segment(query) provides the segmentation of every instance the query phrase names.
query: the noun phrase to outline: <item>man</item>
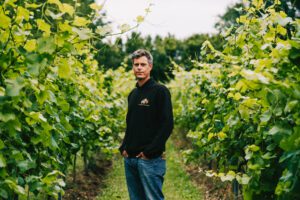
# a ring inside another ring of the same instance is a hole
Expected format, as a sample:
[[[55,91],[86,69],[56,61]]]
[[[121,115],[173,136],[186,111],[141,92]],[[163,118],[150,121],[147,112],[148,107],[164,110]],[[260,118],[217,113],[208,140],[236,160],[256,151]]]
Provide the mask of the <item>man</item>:
[[[139,49],[132,54],[131,58],[133,65],[133,71],[137,80],[136,87],[130,93],[128,97],[128,110],[126,118],[126,133],[122,144],[119,149],[124,158],[125,170],[128,191],[131,200],[161,200],[165,198],[162,192],[162,187],[166,170],[166,162],[164,157],[162,156],[165,150],[165,144],[171,133],[173,128],[173,117],[170,91],[163,85],[157,83],[149,76],[153,66],[153,59],[151,54],[147,50]]]

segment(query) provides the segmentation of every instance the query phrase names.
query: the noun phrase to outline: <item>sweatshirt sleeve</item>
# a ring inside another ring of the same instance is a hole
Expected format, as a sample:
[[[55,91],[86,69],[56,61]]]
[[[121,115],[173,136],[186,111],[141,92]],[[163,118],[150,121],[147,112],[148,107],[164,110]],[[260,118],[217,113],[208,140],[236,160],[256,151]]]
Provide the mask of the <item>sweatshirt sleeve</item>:
[[[120,147],[119,146],[119,150],[122,156],[123,151],[126,149],[126,141],[128,134],[128,128],[126,125],[125,135]],[[126,124],[128,124],[128,117],[129,113],[127,110],[126,119]],[[127,102],[128,100],[128,106],[129,104],[129,100],[132,92],[128,95]]]
[[[156,136],[153,140],[145,149],[143,153],[144,153],[146,157],[151,157],[151,155],[164,150],[166,142],[172,132],[174,124],[173,120],[173,116],[171,99],[171,95],[168,89],[164,86],[162,86],[159,91],[158,98],[159,105],[158,108],[159,127],[158,132]]]

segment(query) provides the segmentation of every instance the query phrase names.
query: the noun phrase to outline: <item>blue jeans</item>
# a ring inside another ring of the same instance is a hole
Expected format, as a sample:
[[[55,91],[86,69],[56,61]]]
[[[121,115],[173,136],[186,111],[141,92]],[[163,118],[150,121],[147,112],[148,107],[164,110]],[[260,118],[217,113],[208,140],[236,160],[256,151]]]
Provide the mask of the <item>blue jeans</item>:
[[[124,158],[125,170],[128,192],[129,192],[130,200],[163,200],[164,196],[162,190],[163,183],[166,170],[166,160],[161,157],[147,160],[139,158]]]

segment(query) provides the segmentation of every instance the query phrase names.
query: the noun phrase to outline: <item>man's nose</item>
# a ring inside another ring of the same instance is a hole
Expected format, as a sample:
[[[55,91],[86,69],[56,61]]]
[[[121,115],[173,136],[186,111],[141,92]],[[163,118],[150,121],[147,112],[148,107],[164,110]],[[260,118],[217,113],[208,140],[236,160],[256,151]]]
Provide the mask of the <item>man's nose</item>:
[[[138,66],[138,69],[142,69],[142,65],[140,63]]]

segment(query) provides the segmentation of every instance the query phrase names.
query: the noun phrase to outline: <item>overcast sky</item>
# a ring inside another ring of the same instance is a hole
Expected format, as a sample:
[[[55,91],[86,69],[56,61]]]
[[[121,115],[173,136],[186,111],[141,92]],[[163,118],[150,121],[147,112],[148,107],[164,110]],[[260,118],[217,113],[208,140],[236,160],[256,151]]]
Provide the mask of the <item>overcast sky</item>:
[[[132,25],[136,24],[134,21],[138,15],[145,15],[145,10],[149,4],[153,4],[151,7],[151,11],[144,22],[135,30],[140,32],[144,35],[159,35],[166,36],[169,32],[179,38],[185,38],[195,33],[215,33],[214,25],[218,19],[218,15],[223,14],[228,6],[240,0],[107,0],[104,6],[108,16],[108,19],[116,25],[126,23]],[[105,1],[103,0],[97,0],[100,3]]]

